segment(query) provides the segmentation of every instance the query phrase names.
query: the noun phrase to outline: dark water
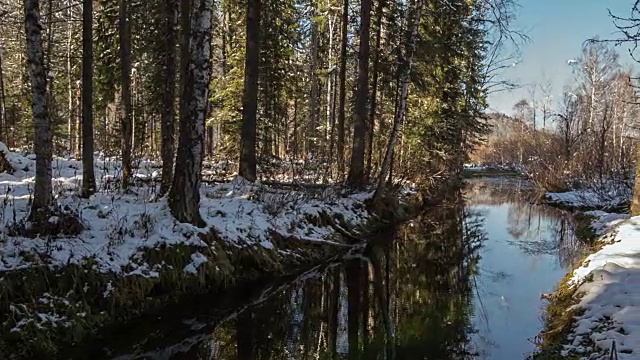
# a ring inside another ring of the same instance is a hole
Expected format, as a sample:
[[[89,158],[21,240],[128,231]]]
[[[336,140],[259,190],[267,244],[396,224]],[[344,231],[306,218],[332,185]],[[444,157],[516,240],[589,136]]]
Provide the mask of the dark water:
[[[533,338],[541,328],[542,294],[550,291],[581,251],[573,234],[573,223],[567,214],[547,207],[531,205],[528,192],[518,181],[494,179],[471,180],[464,191],[451,191],[444,203],[404,226],[379,235],[370,246],[342,261],[312,269],[298,276],[268,284],[255,284],[223,297],[195,299],[162,313],[116,329],[91,346],[91,358],[146,359],[462,359],[521,359],[534,349]]]

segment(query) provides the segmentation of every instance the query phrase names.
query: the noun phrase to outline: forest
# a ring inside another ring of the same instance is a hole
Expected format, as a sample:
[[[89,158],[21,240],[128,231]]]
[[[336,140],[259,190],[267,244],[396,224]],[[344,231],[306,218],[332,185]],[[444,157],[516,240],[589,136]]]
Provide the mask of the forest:
[[[266,275],[283,275],[356,248],[372,233],[415,215],[423,205],[436,203],[448,185],[459,182],[470,151],[488,132],[484,111],[489,90],[509,89],[509,84],[495,78],[511,56],[505,49],[521,37],[510,28],[517,5],[510,0],[359,0],[245,0],[26,0],[0,1],[0,172],[1,204],[0,276],[7,286],[0,293],[1,351],[14,357],[55,356],[68,344],[84,340],[102,326],[121,322],[174,303],[183,295],[218,291]]]
[[[23,4],[14,0],[1,3],[2,59],[0,63],[0,139],[9,149],[33,150],[42,163],[33,207],[44,208],[52,204],[48,167],[52,154],[83,160],[83,197],[98,191],[91,165],[95,156],[120,159],[122,166],[119,186],[126,190],[139,160],[156,159],[162,162],[160,194],[168,193],[172,210],[178,220],[197,224],[197,195],[203,167],[224,164],[246,180],[281,180],[317,183],[344,183],[356,189],[375,183],[381,194],[388,178],[425,184],[437,174],[453,174],[465,159],[467,150],[484,130],[482,117],[491,67],[483,60],[499,52],[514,5],[508,1],[440,1],[397,2],[276,1],[263,4],[258,1],[181,2],[173,1],[53,1]]]
[[[122,358],[215,358],[215,354],[242,359],[311,358],[350,359],[459,358],[475,358],[499,341],[519,355],[532,344],[545,353],[571,343],[576,354],[586,346],[608,352],[599,337],[577,345],[572,328],[580,315],[595,327],[602,318],[567,310],[569,304],[591,305],[566,291],[570,278],[581,284],[593,279],[578,266],[587,251],[606,254],[581,267],[600,272],[610,258],[626,266],[639,250],[629,244],[635,233],[623,232],[613,249],[596,245],[598,236],[615,238],[614,228],[631,229],[640,210],[640,176],[634,175],[638,142],[638,76],[634,67],[625,64],[616,45],[635,45],[640,27],[640,0],[633,5],[630,18],[608,13],[621,36],[615,39],[593,37],[567,65],[573,69],[573,81],[558,95],[548,79],[522,85],[502,75],[519,63],[520,48],[531,39],[513,25],[523,4],[509,0],[0,0],[0,359]],[[487,309],[499,312],[512,307],[532,317],[505,339],[482,333],[491,321]],[[525,88],[528,96],[513,104],[512,115],[489,110],[491,95]],[[517,290],[525,299],[512,301],[512,288],[491,289],[509,283],[523,284],[536,277],[537,285]],[[543,315],[522,308],[549,299]],[[617,300],[604,296],[598,299],[607,306]],[[626,355],[634,347],[620,342]],[[530,260],[543,265],[525,269]],[[507,264],[513,269],[490,270]],[[625,275],[636,276],[632,265]]]

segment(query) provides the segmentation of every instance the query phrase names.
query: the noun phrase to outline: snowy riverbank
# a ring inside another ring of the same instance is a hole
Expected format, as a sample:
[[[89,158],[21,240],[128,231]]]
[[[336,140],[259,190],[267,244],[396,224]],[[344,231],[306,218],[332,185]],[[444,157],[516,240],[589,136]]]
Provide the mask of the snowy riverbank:
[[[624,181],[618,182],[610,182],[602,184],[594,184],[586,185],[564,192],[547,192],[545,195],[546,200],[552,205],[579,210],[583,209],[612,210],[621,208],[629,204],[631,199],[633,188],[632,182]]]
[[[547,319],[547,329],[541,334],[545,341],[542,345],[543,353],[548,352],[557,356],[585,359],[609,359],[609,354],[615,341],[615,348],[619,359],[640,359],[640,217],[629,218],[628,214],[618,214],[597,210],[584,212],[593,218],[591,226],[595,234],[599,236],[595,252],[590,255],[558,285],[558,289],[550,301]],[[555,344],[550,344],[547,339],[555,337],[560,340]],[[540,359],[548,359],[542,355]],[[598,205],[602,207],[602,201]]]
[[[71,159],[55,159],[53,164],[54,190],[57,203],[79,217],[84,227],[79,236],[68,238],[20,238],[10,236],[10,227],[27,216],[34,180],[34,157],[8,152],[7,148],[0,148],[11,168],[0,174],[0,293],[0,358],[23,357],[36,353],[55,352],[58,341],[77,342],[88,332],[115,319],[125,319],[157,306],[184,293],[211,291],[234,282],[266,275],[278,275],[299,267],[327,260],[348,250],[357,238],[358,231],[377,220],[366,208],[365,201],[371,196],[370,192],[350,193],[339,187],[320,187],[309,189],[285,189],[249,183],[238,177],[227,183],[203,186],[201,190],[201,213],[208,226],[201,228],[176,222],[170,214],[166,200],[157,196],[156,178],[160,176],[156,164],[145,162],[137,164],[135,185],[126,194],[116,188],[121,163],[111,159],[97,159],[95,168],[99,192],[87,200],[78,196],[81,179],[81,162]]]

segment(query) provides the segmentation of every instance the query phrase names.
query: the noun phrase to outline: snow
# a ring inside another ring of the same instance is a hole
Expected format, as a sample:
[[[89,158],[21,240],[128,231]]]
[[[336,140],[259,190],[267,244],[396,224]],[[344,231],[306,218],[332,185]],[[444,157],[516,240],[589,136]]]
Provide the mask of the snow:
[[[584,207],[600,209],[610,209],[627,205],[631,199],[632,191],[632,187],[626,182],[616,182],[600,184],[596,186],[590,185],[564,192],[547,192],[545,196],[549,201],[563,205],[576,208]]]
[[[605,234],[600,240],[607,243],[599,250],[586,258],[582,266],[574,270],[570,283],[577,288],[577,293],[581,296],[577,307],[584,309],[584,313],[576,317],[575,326],[568,338],[570,345],[565,345],[563,355],[574,354],[582,354],[585,359],[609,359],[608,351],[615,340],[619,360],[640,358],[640,216],[624,220],[621,215],[612,215],[601,212],[596,222],[602,225],[601,232]]]
[[[194,252],[196,253],[191,254],[191,263],[190,263],[184,268],[184,272],[186,273],[197,274],[197,270],[199,266],[207,262],[208,262],[208,258],[199,252]]]
[[[136,163],[134,187],[126,194],[117,189],[116,182],[121,171],[120,161],[97,154],[95,165],[98,193],[88,199],[78,197],[82,176],[82,163],[73,159],[57,158],[53,160],[54,194],[59,205],[78,213],[86,229],[80,235],[68,238],[42,239],[15,238],[7,235],[7,227],[26,217],[34,183],[35,167],[33,157],[8,151],[0,142],[0,149],[13,167],[22,169],[11,174],[0,172],[0,273],[38,265],[54,268],[72,264],[82,264],[91,258],[97,271],[133,276],[155,277],[163,270],[159,265],[151,266],[143,261],[141,255],[145,249],[166,245],[189,245],[197,249],[191,256],[191,263],[184,268],[186,274],[196,274],[198,267],[208,260],[203,254],[218,251],[200,238],[201,234],[215,231],[220,240],[239,248],[258,246],[272,250],[276,246],[271,242],[274,231],[284,238],[292,236],[303,241],[334,243],[336,232],[329,226],[316,225],[312,218],[324,213],[342,217],[351,225],[356,226],[364,223],[370,217],[363,202],[373,195],[369,192],[350,194],[334,186],[312,191],[278,189],[236,178],[229,182],[215,185],[203,185],[201,189],[201,214],[208,226],[203,229],[176,222],[170,212],[166,199],[157,197],[157,183],[145,180],[159,177],[159,163],[146,160]],[[209,164],[208,168],[217,168],[217,164]]]
[[[600,236],[605,234],[612,230],[616,225],[630,217],[628,214],[610,213],[604,211],[598,210],[592,211],[587,211],[583,213],[590,216],[594,218],[591,222],[590,227],[594,230],[595,235]]]

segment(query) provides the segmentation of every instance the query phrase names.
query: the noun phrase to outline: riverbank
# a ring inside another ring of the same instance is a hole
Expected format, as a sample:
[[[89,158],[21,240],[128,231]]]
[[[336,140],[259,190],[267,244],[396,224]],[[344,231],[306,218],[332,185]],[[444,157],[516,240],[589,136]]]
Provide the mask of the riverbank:
[[[87,200],[78,196],[81,179],[81,162],[71,159],[56,159],[53,164],[54,192],[61,208],[79,219],[83,229],[77,236],[17,237],[12,232],[16,225],[30,226],[22,222],[28,212],[34,179],[34,157],[9,152],[3,148],[5,172],[0,174],[0,308],[0,358],[52,358],[61,345],[77,343],[102,326],[133,318],[145,312],[170,304],[185,294],[211,292],[240,282],[289,273],[345,253],[365,237],[365,232],[387,224],[368,210],[366,203],[372,192],[351,193],[337,186],[306,188],[283,188],[249,183],[238,177],[226,183],[204,185],[201,190],[201,213],[207,225],[204,229],[177,223],[171,215],[165,198],[157,197],[157,164],[146,162],[137,163],[134,184],[125,194],[117,188],[120,163],[112,159],[98,159],[95,164],[99,192]],[[393,205],[395,213],[402,217],[410,211],[417,194],[406,190]],[[52,223],[61,221],[52,217]]]
[[[615,351],[620,359],[637,359],[640,354],[640,273],[640,217],[630,218],[628,214],[612,213],[601,210],[585,210],[578,213],[591,218],[590,226],[597,239],[590,254],[558,284],[556,290],[549,298],[549,304],[545,318],[545,329],[540,335],[541,339],[540,350],[533,358],[538,359],[580,358],[591,359],[607,359],[615,341]],[[620,196],[609,196],[607,202],[595,194],[575,191],[570,193],[550,195],[558,203],[564,203],[566,207],[575,209],[612,208],[620,208],[624,203]]]

